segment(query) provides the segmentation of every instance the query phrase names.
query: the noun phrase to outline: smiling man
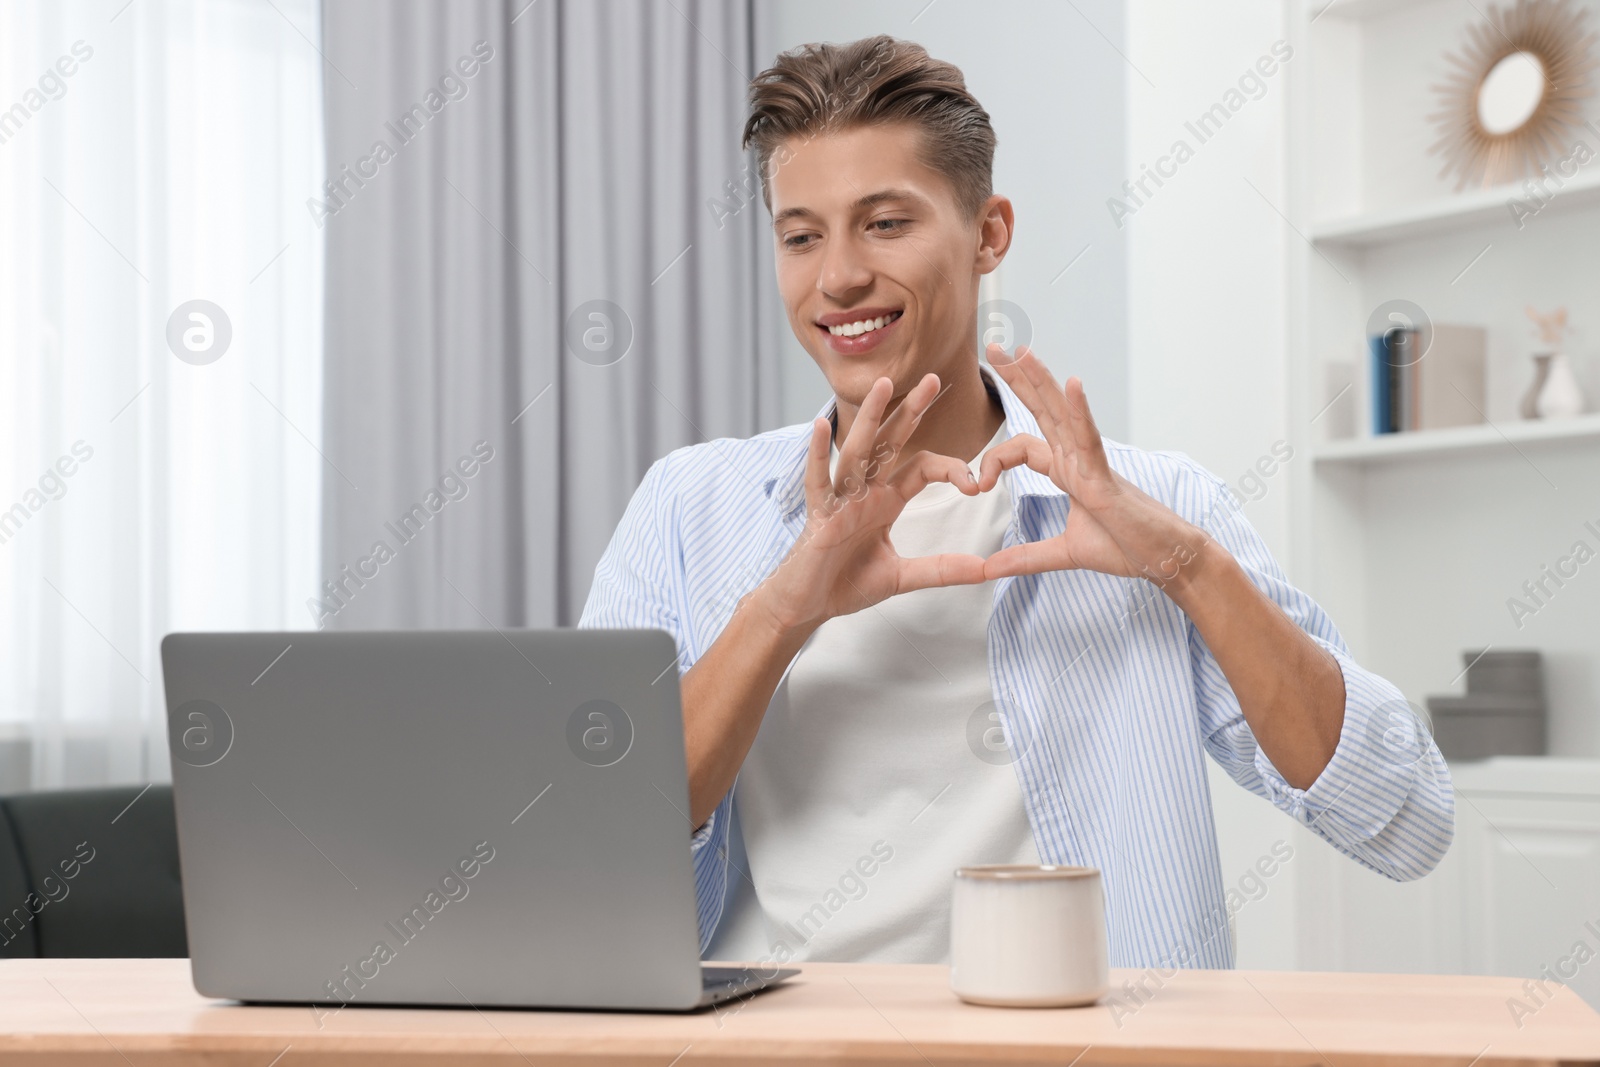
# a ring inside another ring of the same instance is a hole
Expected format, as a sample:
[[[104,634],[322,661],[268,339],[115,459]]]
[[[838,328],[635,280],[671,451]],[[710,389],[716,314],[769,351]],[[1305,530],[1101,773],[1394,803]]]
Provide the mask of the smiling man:
[[[1033,352],[989,349],[985,368],[975,342],[979,280],[1003,260],[1015,231],[1012,205],[990,187],[995,134],[958,70],[909,43],[886,37],[789,51],[753,81],[745,143],[756,148],[773,225],[778,285],[792,329],[835,394],[812,424],[680,449],[651,466],[600,562],[580,626],[662,627],[678,642],[702,950],[739,898],[770,959],[947,962],[951,870],[964,864],[1009,862],[1090,865],[1103,870],[1112,966],[1231,966],[1234,958],[1203,757],[1359,862],[1394,879],[1418,878],[1436,866],[1453,837],[1452,791],[1444,761],[1396,687],[1356,664],[1326,613],[1285,579],[1223,481],[1180,453],[1148,452],[1100,437],[1079,378],[1058,384]],[[741,832],[749,869],[730,862],[730,822]]]

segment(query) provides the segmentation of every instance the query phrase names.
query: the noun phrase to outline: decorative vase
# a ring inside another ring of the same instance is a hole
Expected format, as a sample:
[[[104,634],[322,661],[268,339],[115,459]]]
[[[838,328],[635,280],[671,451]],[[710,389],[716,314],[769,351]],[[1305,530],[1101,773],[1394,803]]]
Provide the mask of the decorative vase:
[[[1519,409],[1520,416],[1525,419],[1539,419],[1538,401],[1549,374],[1549,365],[1553,353],[1535,353],[1532,357],[1535,363],[1534,379],[1522,400]]]
[[[1583,412],[1584,402],[1582,392],[1568,356],[1564,352],[1553,353],[1548,361],[1548,373],[1538,396],[1536,407],[1540,418],[1566,418],[1575,416]]]

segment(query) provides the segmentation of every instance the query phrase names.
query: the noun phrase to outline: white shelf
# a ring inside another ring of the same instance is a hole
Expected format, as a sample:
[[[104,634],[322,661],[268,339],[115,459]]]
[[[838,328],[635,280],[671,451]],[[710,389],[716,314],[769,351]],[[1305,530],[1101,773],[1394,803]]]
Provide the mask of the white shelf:
[[[1508,232],[1516,232],[1517,222],[1507,205],[1512,198],[1527,200],[1520,182],[1443,197],[1418,204],[1374,211],[1314,225],[1311,230],[1312,241],[1332,245],[1365,246],[1490,223],[1501,222]],[[1554,198],[1523,224],[1536,227],[1548,216],[1569,209],[1600,203],[1600,167],[1590,166],[1579,171],[1558,190]]]
[[[1590,413],[1567,419],[1527,420],[1380,435],[1326,442],[1316,447],[1313,456],[1316,463],[1373,464],[1446,454],[1466,454],[1503,450],[1530,443],[1577,442],[1600,437],[1600,413]]]
[[[1389,15],[1436,0],[1331,0],[1306,0],[1307,17],[1313,22],[1323,17],[1355,20]]]

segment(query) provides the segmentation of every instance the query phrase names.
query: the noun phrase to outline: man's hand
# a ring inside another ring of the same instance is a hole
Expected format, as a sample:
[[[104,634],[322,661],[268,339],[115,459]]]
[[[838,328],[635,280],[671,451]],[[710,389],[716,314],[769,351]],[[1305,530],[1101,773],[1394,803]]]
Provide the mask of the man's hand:
[[[1209,536],[1111,469],[1079,379],[1069,376],[1064,390],[1030,348],[1019,346],[1015,360],[993,343],[986,352],[990,363],[1034,415],[1046,439],[1019,433],[985,453],[978,489],[986,491],[994,487],[1002,471],[1025,463],[1071,496],[1065,531],[1055,537],[1006,548],[989,557],[984,568],[984,579],[1065,569],[1087,569],[1125,577],[1144,577],[1164,588],[1181,577],[1183,567],[1198,557]]]
[[[908,393],[890,417],[883,417],[892,394],[892,380],[880,377],[867,395],[840,450],[836,471],[829,472],[831,426],[825,418],[814,421],[805,471],[807,519],[803,532],[772,576],[757,591],[763,609],[781,630],[810,630],[832,617],[853,613],[898,594],[927,587],[982,583],[986,578],[984,561],[980,556],[955,553],[907,559],[897,555],[888,532],[906,504],[932,482],[947,482],[969,497],[980,491],[968,465],[952,457],[924,451],[902,460],[901,450],[939,393],[939,378],[930,372]]]
[[[1223,546],[1111,469],[1078,378],[1069,378],[1063,390],[1031,351],[1020,346],[1014,361],[997,345],[988,346],[989,361],[1034,414],[1047,440],[1019,434],[984,455],[979,488],[992,488],[1002,470],[1022,464],[1048,476],[1072,497],[1064,532],[1054,537],[1001,550],[986,561],[986,578],[1077,567],[1154,581],[1189,616],[1215,657],[1236,696],[1249,727],[1270,760],[1292,787],[1310,789],[1327,765],[1340,742],[1346,700],[1342,670],[1333,656],[1319,646],[1254,584]]]
[[[906,559],[897,555],[888,532],[907,502],[933,481],[948,482],[970,497],[979,489],[967,463],[923,451],[901,462],[903,447],[939,393],[938,377],[929,373],[884,420],[893,387],[890,379],[880,377],[866,396],[842,445],[836,471],[829,472],[831,426],[825,418],[815,421],[805,468],[807,519],[803,532],[773,573],[742,599],[722,633],[682,679],[685,748],[690,790],[690,826],[701,827],[731,788],[785,670],[816,628],[832,617],[853,613],[900,593],[934,586],[983,583],[985,561],[977,555],[952,554]]]

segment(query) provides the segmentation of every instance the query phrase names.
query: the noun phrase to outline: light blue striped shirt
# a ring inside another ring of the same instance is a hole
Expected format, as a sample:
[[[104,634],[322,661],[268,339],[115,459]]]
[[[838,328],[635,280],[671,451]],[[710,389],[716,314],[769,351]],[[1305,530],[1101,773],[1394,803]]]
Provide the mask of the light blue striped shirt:
[[[988,637],[991,684],[1042,863],[1094,866],[1103,872],[1112,967],[1232,967],[1233,952],[1203,751],[1243,786],[1270,801],[1354,860],[1397,881],[1421,877],[1436,866],[1452,841],[1454,810],[1449,771],[1431,738],[1396,686],[1356,664],[1326,612],[1287,580],[1223,481],[1180,452],[1144,450],[1104,439],[1110,466],[1145,492],[1204,529],[1239,561],[1252,582],[1339,663],[1347,692],[1344,725],[1334,757],[1308,790],[1289,786],[1257,744],[1220,666],[1187,616],[1151,582],[1074,569],[996,580]],[[580,627],[656,627],[673,634],[686,672],[720,635],[738,601],[774,570],[805,527],[804,465],[811,427],[798,424],[744,440],[720,439],[679,449],[651,465],[598,564]],[[733,789],[691,839],[702,952],[709,945],[732,892],[727,833]],[[1063,530],[1070,498],[1046,477],[1021,466],[1004,474],[1013,512],[1004,545],[1047,538]],[[1006,432],[1040,435],[1035,418],[1004,381],[983,370],[1005,408]]]

